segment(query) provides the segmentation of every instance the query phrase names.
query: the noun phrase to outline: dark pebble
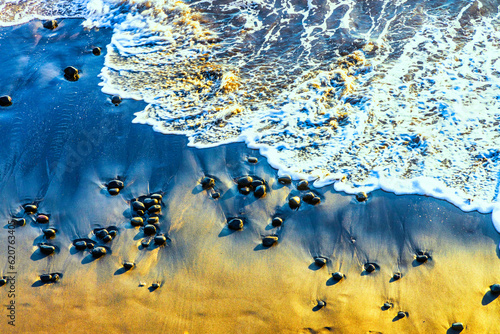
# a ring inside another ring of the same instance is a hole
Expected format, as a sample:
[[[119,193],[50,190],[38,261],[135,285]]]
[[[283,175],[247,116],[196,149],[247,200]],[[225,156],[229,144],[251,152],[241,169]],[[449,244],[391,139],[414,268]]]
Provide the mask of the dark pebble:
[[[6,95],[0,97],[0,106],[3,107],[11,106],[12,104],[12,100],[10,96]]]
[[[155,245],[156,245],[160,246],[165,244],[167,240],[165,236],[163,235],[158,235],[154,237],[154,241]]]
[[[301,180],[297,185],[297,189],[300,190],[308,190],[309,188],[309,184],[307,180]]]
[[[77,241],[73,243],[75,244],[74,245],[77,250],[81,251],[86,249],[87,247],[87,243],[84,241]]]
[[[261,180],[253,180],[251,184],[251,186],[254,190],[255,189],[259,186],[262,185],[264,185],[264,182]]]
[[[154,235],[156,232],[156,228],[155,226],[151,224],[147,224],[144,228],[144,234],[147,235]]]
[[[247,160],[248,162],[254,164],[258,162],[258,158],[254,157],[248,157]]]
[[[150,240],[148,239],[143,239],[141,242],[141,246],[145,248],[148,248],[150,243]]]
[[[3,279],[0,279],[0,287],[6,285],[7,284],[7,280],[5,278],[1,278]]]
[[[50,274],[44,274],[40,275],[40,280],[45,283],[51,282],[52,280],[52,275]]]
[[[339,272],[336,272],[332,274],[332,278],[337,281],[339,281],[343,279],[344,277],[344,275],[343,274]]]
[[[26,224],[26,219],[24,218],[12,218],[11,222],[15,225],[18,226],[25,226]]]
[[[87,248],[89,249],[93,249],[95,246],[96,245],[92,242],[88,242],[87,244]]]
[[[75,67],[71,66],[64,68],[64,77],[69,81],[77,81],[79,78],[79,71]]]
[[[272,226],[277,227],[281,226],[283,223],[283,219],[279,217],[274,217],[272,220]]]
[[[48,20],[43,23],[43,26],[44,28],[52,30],[58,27],[58,22],[54,20]]]
[[[291,209],[296,209],[300,207],[301,201],[299,197],[298,196],[294,196],[289,199],[289,205]]]
[[[310,192],[305,193],[302,197],[302,200],[307,203],[308,203],[315,197],[314,193]]]
[[[272,246],[279,241],[277,236],[267,236],[263,238],[262,241],[263,246],[267,247],[271,247]]]
[[[406,313],[402,311],[401,311],[397,313],[397,317],[401,319],[405,317],[406,317]]]
[[[52,274],[52,282],[56,282],[60,279],[60,275],[56,273],[54,274]]]
[[[130,270],[134,268],[135,266],[135,264],[131,262],[124,262],[123,264],[123,268],[127,270]]]
[[[120,96],[116,95],[111,98],[111,102],[116,106],[117,106],[122,102],[122,98]]]
[[[49,229],[43,229],[42,231],[46,238],[48,239],[52,238],[56,236],[56,230],[51,228],[47,228]]]
[[[364,269],[369,273],[374,272],[376,270],[376,266],[374,264],[370,263],[366,264],[365,263]]]
[[[489,288],[491,289],[491,293],[496,294],[500,294],[500,284],[494,284]]]
[[[259,185],[259,186],[255,188],[254,195],[255,197],[260,198],[264,197],[266,194],[266,189],[265,185]]]
[[[385,310],[387,310],[391,308],[393,306],[389,303],[383,303],[385,304],[381,307]]]
[[[159,217],[150,217],[147,219],[147,223],[150,224],[159,224]]]
[[[215,180],[212,178],[208,177],[204,177],[201,182],[202,188],[204,189],[208,189],[213,188],[215,184]]]
[[[134,201],[133,203],[132,201],[132,207],[135,211],[139,210],[143,210],[144,211],[146,209],[145,204],[142,203],[138,201]]]
[[[38,209],[36,205],[32,204],[29,204],[24,206],[24,211],[27,213],[32,214],[36,213]]]
[[[319,300],[321,301],[318,301],[317,307],[320,308],[322,308],[326,306],[326,302]]]
[[[157,204],[152,206],[147,210],[149,214],[157,214],[161,213],[161,206]]]
[[[216,199],[220,198],[220,193],[219,192],[215,192],[213,193],[212,194],[212,198]]]
[[[92,51],[93,55],[98,56],[101,54],[101,48],[99,47],[94,47]]]
[[[401,273],[397,272],[398,273],[394,273],[393,278],[393,280],[397,280],[401,279],[402,275]]]
[[[151,193],[150,198],[155,199],[159,202],[158,203],[162,201],[163,197],[161,194],[155,193],[157,194],[152,194]]]
[[[322,267],[327,264],[327,259],[323,257],[316,257],[314,259],[315,263],[318,267]]]
[[[251,192],[251,188],[247,187],[243,187],[239,189],[241,194],[246,195],[247,195]]]
[[[39,247],[40,250],[43,254],[48,255],[53,254],[55,251],[55,247],[51,245],[44,244],[40,244]]]
[[[459,322],[457,323],[453,323],[451,327],[451,329],[455,330],[456,331],[461,331],[465,328],[464,327],[463,323],[459,323]]]
[[[153,283],[151,286],[152,289],[155,290],[159,288],[161,286],[157,283]]]
[[[102,238],[102,240],[104,243],[108,243],[109,242],[113,239],[111,235],[107,234],[109,235],[106,235],[106,236]]]
[[[145,215],[145,211],[143,210],[137,210],[136,212],[135,210],[136,215],[141,217]]]
[[[228,228],[232,230],[239,230],[243,229],[243,220],[238,218],[232,218],[228,223]]]
[[[289,175],[285,175],[283,176],[282,176],[278,178],[278,182],[282,184],[290,184],[292,181],[291,177]]]
[[[115,196],[119,194],[120,193],[120,189],[118,188],[109,188],[108,191],[109,194],[113,196]]]
[[[151,206],[159,204],[159,201],[157,199],[151,198],[148,198],[144,199],[144,204],[146,208],[150,208]]]
[[[366,201],[367,199],[368,198],[366,193],[364,192],[359,192],[356,196],[357,201],[362,202]]]
[[[420,254],[416,256],[416,261],[420,263],[425,263],[428,259],[429,258],[428,255],[424,254]]]
[[[107,184],[107,188],[109,189],[112,188],[116,188],[120,189],[120,190],[124,188],[124,184],[123,181],[119,180],[112,180]]]
[[[49,223],[49,217],[45,215],[38,215],[36,219],[37,223],[44,224]]]
[[[237,184],[241,187],[250,187],[253,181],[253,178],[249,176],[244,176],[237,179]]]
[[[96,230],[95,234],[98,238],[102,239],[108,235],[109,234],[107,230],[108,229],[101,229],[97,231]]]
[[[106,248],[102,247],[99,246],[92,249],[91,253],[94,258],[99,258],[105,255],[107,252]]]
[[[133,217],[130,222],[132,226],[143,226],[144,224],[143,218],[139,217]]]
[[[315,205],[316,205],[320,203],[321,201],[321,200],[318,196],[314,196],[310,201],[310,203],[308,204]]]
[[[117,230],[111,230],[107,233],[113,238],[116,237],[117,233],[118,233]]]

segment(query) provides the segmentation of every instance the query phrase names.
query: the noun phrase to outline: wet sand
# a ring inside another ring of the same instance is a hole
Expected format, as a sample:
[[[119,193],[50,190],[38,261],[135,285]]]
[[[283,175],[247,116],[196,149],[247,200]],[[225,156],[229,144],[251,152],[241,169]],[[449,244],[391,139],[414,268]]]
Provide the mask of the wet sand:
[[[325,333],[457,333],[449,327],[456,322],[464,323],[466,333],[498,333],[499,300],[489,292],[490,285],[500,282],[499,240],[489,215],[464,212],[444,201],[418,196],[398,196],[380,191],[370,194],[367,201],[360,204],[354,196],[335,192],[331,186],[313,190],[322,200],[316,207],[303,202],[297,211],[289,208],[288,198],[308,192],[297,190],[297,182],[284,186],[277,181],[277,174],[258,153],[238,143],[202,150],[187,147],[185,137],[156,134],[149,126],[132,124],[133,114],[144,106],[141,102],[125,100],[117,107],[100,90],[98,77],[111,31],[83,31],[78,20],[63,20],[55,31],[46,30],[39,21],[0,30],[1,64],[2,92],[11,96],[14,105],[0,109],[0,200],[0,218],[5,223],[0,231],[1,276],[9,271],[7,260],[8,223],[14,215],[27,218],[26,226],[16,228],[16,327],[8,326],[4,306],[0,326],[1,333],[86,333],[94,330],[109,333]],[[155,192],[163,193],[159,228],[169,239],[166,245],[143,248],[140,243],[146,238],[142,228],[130,225],[132,199]],[[235,180],[244,175],[258,176],[267,182],[267,195],[261,199],[239,193]],[[108,247],[108,254],[96,260],[88,251],[77,251],[72,241],[86,237]],[[49,215],[49,224],[35,223],[35,215],[23,214],[22,204],[37,202],[38,212]],[[93,229],[115,226],[119,234],[105,245],[94,236]],[[204,175],[214,176],[221,197],[216,199],[199,184]],[[125,185],[118,196],[111,196],[104,185],[118,177]],[[62,70],[69,65],[80,70],[80,79],[74,83],[64,79]],[[232,231],[226,226],[229,217],[243,217],[243,231]],[[47,242],[57,247],[55,255],[41,255],[38,244]],[[42,283],[39,275],[59,272],[62,277],[55,283]],[[262,236],[278,235],[278,244],[268,248],[262,246]],[[56,237],[47,241],[41,230],[50,227],[57,229]],[[0,288],[1,305],[9,304],[7,285]],[[423,265],[414,259],[419,250],[431,256]],[[329,259],[322,269],[313,263],[317,255]],[[273,227],[270,220],[277,215],[284,219],[282,227]],[[364,269],[365,263],[376,263],[376,270],[368,274]],[[103,49],[102,56],[94,56],[91,49],[97,45]],[[121,267],[126,260],[136,264],[128,272]],[[337,283],[331,275],[338,271],[346,276]],[[403,273],[399,281],[390,280],[395,272]],[[248,156],[258,157],[258,164],[248,163]],[[396,318],[399,311],[406,312],[403,319]],[[391,303],[391,309],[382,310],[384,303]],[[318,301],[327,303],[321,309]]]

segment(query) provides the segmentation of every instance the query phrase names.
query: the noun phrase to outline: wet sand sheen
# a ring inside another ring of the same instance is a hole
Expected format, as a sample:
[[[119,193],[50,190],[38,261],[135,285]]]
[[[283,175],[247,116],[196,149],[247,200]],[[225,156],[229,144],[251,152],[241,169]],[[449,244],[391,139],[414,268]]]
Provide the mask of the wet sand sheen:
[[[34,216],[27,216],[27,226],[16,228],[17,286],[17,333],[55,331],[81,333],[96,330],[113,333],[137,332],[158,333],[267,333],[271,332],[404,333],[446,333],[454,322],[463,322],[466,332],[487,333],[497,330],[498,300],[489,291],[490,285],[500,282],[499,258],[497,248],[500,238],[492,226],[490,214],[465,213],[445,202],[420,196],[397,196],[379,191],[369,195],[366,203],[333,191],[331,187],[310,190],[322,200],[317,206],[302,202],[299,210],[290,210],[289,197],[307,194],[308,190],[298,191],[296,182],[290,185],[279,184],[275,170],[267,166],[266,159],[239,143],[201,150],[186,147],[186,138],[155,133],[147,126],[132,124],[133,113],[143,107],[139,102],[125,100],[117,107],[97,89],[103,58],[92,55],[92,49],[109,43],[110,31],[83,31],[78,20],[63,20],[55,31],[43,30],[41,21],[0,30],[2,46],[10,48],[10,55],[0,55],[9,67],[0,69],[0,78],[9,78],[5,94],[12,96],[13,106],[1,110],[0,119],[4,132],[0,144],[9,149],[0,151],[0,217],[5,223],[22,211],[21,205],[37,201],[39,212],[50,217],[47,225],[34,222]],[[132,199],[155,192],[164,192],[159,227],[170,239],[166,246],[142,249],[143,229],[130,225]],[[116,225],[119,233],[106,245],[110,252],[96,260],[86,251],[76,251],[73,240],[93,237],[92,230]],[[252,174],[268,182],[265,198],[239,194],[235,179]],[[215,176],[220,198],[212,198],[213,189],[204,190],[199,183],[205,175]],[[110,196],[104,184],[119,176],[126,184],[117,196]],[[243,231],[231,231],[226,227],[229,217],[244,217]],[[67,82],[62,71],[69,65],[79,69],[79,81]],[[40,256],[37,245],[48,241],[56,247],[56,255]],[[59,272],[63,276],[55,283],[41,284],[39,275]],[[270,248],[262,247],[262,237],[277,234],[279,243]],[[421,265],[414,259],[418,251],[428,252],[430,259]],[[56,237],[46,241],[41,229],[56,228]],[[329,259],[322,269],[313,263],[318,255]],[[273,227],[271,221],[276,215],[284,219],[281,227]],[[376,263],[376,270],[369,274],[363,269],[366,263]],[[135,262],[134,269],[123,271],[123,262]],[[346,275],[338,282],[331,277],[335,271]],[[395,272],[402,272],[401,280],[390,281]],[[5,224],[0,238],[7,241],[7,229]],[[246,161],[249,156],[259,157],[257,164]],[[0,330],[12,331],[2,319]],[[8,300],[4,289],[0,298],[5,305]],[[399,311],[408,312],[404,318],[396,318]],[[6,259],[6,248],[2,247],[0,257]],[[392,305],[388,310],[381,310],[385,302]],[[318,301],[327,303],[320,309]],[[158,289],[149,288],[159,282]],[[8,271],[6,263],[1,274]]]

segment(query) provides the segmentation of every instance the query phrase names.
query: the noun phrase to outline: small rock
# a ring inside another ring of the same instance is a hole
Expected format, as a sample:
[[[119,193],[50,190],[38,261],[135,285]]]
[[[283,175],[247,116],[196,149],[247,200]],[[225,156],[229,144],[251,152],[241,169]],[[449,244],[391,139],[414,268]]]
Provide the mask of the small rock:
[[[243,187],[250,187],[253,181],[253,178],[249,176],[244,176],[239,178],[238,177],[237,182],[238,186]]]
[[[135,264],[131,262],[124,262],[123,264],[123,268],[127,270],[130,270],[134,268],[135,266]]]
[[[491,293],[496,294],[500,294],[500,284],[494,284],[489,288],[491,289]]]
[[[147,210],[149,214],[157,214],[161,213],[161,206],[157,204],[152,206]]]
[[[152,206],[159,204],[159,201],[157,199],[151,198],[145,198],[144,200],[144,204],[146,208],[150,208]]]
[[[236,218],[232,218],[228,223],[228,228],[232,230],[239,230],[243,229],[244,224],[242,219]]]
[[[112,180],[107,184],[107,188],[109,189],[112,188],[116,188],[120,189],[120,190],[124,188],[124,184],[123,181],[119,180]]]
[[[15,217],[14,219],[13,217],[11,221],[14,225],[19,226],[25,226],[26,224],[26,219],[24,218],[20,218]]]
[[[389,303],[384,303],[382,307],[384,310],[387,310],[391,308],[393,306]]]
[[[64,77],[69,81],[77,81],[79,78],[79,71],[75,67],[71,66],[64,68]]]
[[[248,195],[251,191],[251,188],[249,187],[243,187],[239,189],[240,193],[244,195]]]
[[[300,207],[301,201],[299,197],[298,196],[294,196],[289,199],[289,205],[291,209],[296,209]]]
[[[138,201],[134,201],[133,203],[132,201],[132,207],[135,211],[139,210],[143,210],[144,211],[146,209],[145,204],[142,203]]]
[[[217,199],[220,198],[220,193],[218,192],[213,192],[215,193],[211,193],[213,194],[211,195],[213,199]]]
[[[314,259],[315,263],[318,267],[322,267],[327,264],[327,259],[323,257],[316,257]]]
[[[144,224],[143,218],[139,217],[133,217],[130,222],[132,226],[143,226]]]
[[[404,318],[405,316],[406,318],[406,313],[402,311],[400,311],[397,313],[397,317],[400,319]]]
[[[47,228],[49,229],[43,229],[42,231],[44,235],[47,239],[54,238],[56,235],[56,230],[51,228]]]
[[[358,192],[360,193],[356,194],[356,198],[358,202],[362,202],[366,201],[368,197],[366,193],[364,192]]]
[[[396,273],[394,273],[393,278],[393,280],[399,280],[402,276],[402,274],[398,272]]]
[[[112,238],[116,237],[118,232],[116,231],[118,230],[111,230],[108,232],[109,234]]]
[[[49,217],[45,215],[38,215],[36,219],[37,223],[44,224],[49,223]]]
[[[279,217],[274,217],[272,220],[272,226],[277,227],[281,226],[283,223],[283,219]]]
[[[337,281],[339,281],[343,279],[344,277],[344,275],[340,272],[336,272],[332,274],[332,278]]]
[[[136,212],[135,210],[136,215],[141,217],[145,215],[145,214],[144,210],[137,210]]]
[[[48,255],[53,254],[55,251],[55,247],[51,245],[45,244],[41,244],[40,243],[39,248],[42,254]]]
[[[12,100],[10,96],[6,95],[0,97],[0,106],[3,107],[7,107],[12,105]]]
[[[1,278],[3,279],[0,279],[0,287],[6,285],[7,284],[7,280],[5,278]]]
[[[258,180],[253,180],[251,184],[251,186],[254,190],[255,189],[259,186],[262,185],[264,185],[264,182],[261,180],[260,180],[256,179]]]
[[[107,230],[108,229],[100,229],[95,232],[96,237],[100,238],[98,239],[103,239],[105,237],[109,234]]]
[[[302,197],[302,200],[307,203],[309,203],[315,196],[315,194],[311,192],[309,192],[305,193]]]
[[[107,254],[107,252],[106,248],[102,247],[99,246],[92,249],[91,253],[94,258],[99,258]]]
[[[116,95],[111,98],[111,102],[116,106],[117,106],[122,102],[122,98],[120,96]]]
[[[461,331],[465,328],[464,327],[463,323],[457,322],[458,323],[453,323],[451,327],[451,329],[455,330],[456,331]]]
[[[262,239],[262,243],[264,247],[270,247],[274,245],[274,244],[278,242],[278,237],[276,236],[267,236]]]
[[[263,185],[259,185],[259,186],[255,188],[254,195],[255,197],[260,198],[264,197],[266,194],[266,187]]]
[[[52,275],[50,274],[43,274],[39,276],[41,281],[45,283],[51,282],[52,280]]]
[[[254,157],[248,157],[247,160],[248,162],[254,164],[258,162],[258,158]]]
[[[319,301],[318,302],[317,307],[321,309],[322,308],[326,306],[326,302],[325,302],[321,300]]]
[[[425,263],[428,259],[429,258],[428,255],[424,254],[418,254],[416,257],[416,261],[420,263]]]
[[[107,234],[109,235],[106,235],[106,236],[102,238],[102,240],[104,243],[108,243],[109,242],[113,239],[111,235]]]
[[[92,51],[93,55],[98,56],[101,54],[101,48],[99,47],[94,47]]]
[[[74,242],[74,245],[77,250],[81,251],[86,249],[87,247],[87,243],[85,241],[81,240],[79,241]]]
[[[320,203],[321,201],[321,200],[318,196],[314,196],[310,201],[309,204],[314,205],[316,205]]]
[[[290,184],[292,181],[291,177],[289,175],[285,175],[283,176],[282,176],[278,178],[278,182],[282,184]]]
[[[159,202],[157,203],[160,203],[162,201],[163,197],[161,194],[157,193],[153,194],[152,195],[151,193],[150,198],[155,199]]]
[[[202,188],[204,189],[208,189],[213,188],[215,184],[215,180],[213,178],[209,177],[204,177],[201,182]]]
[[[307,180],[301,180],[297,185],[297,189],[300,190],[308,190],[309,188],[309,184]]]
[[[109,188],[108,191],[109,194],[113,196],[115,196],[119,194],[120,193],[120,189],[118,188]]]
[[[147,235],[154,235],[156,232],[156,227],[154,225],[148,224],[144,227],[144,234]]]
[[[95,245],[93,242],[88,242],[87,245],[88,250],[89,249],[93,249]]]
[[[167,240],[167,238],[163,235],[158,235],[154,237],[154,244],[160,246],[165,244]]]
[[[159,288],[161,286],[157,283],[153,283],[151,286],[151,289],[155,290]]]
[[[148,225],[149,224],[154,224],[152,225],[159,224],[159,217],[155,217],[157,216],[153,217],[149,217],[147,220]]]
[[[44,28],[52,30],[58,27],[58,22],[54,20],[48,20],[43,23],[43,26]]]
[[[148,239],[143,239],[141,242],[141,246],[144,248],[148,248],[150,243],[150,240]]]
[[[364,267],[365,269],[368,273],[374,272],[376,270],[376,266],[374,264],[370,263],[367,264],[366,263]]]
[[[60,278],[61,277],[58,273],[54,273],[53,275],[52,273],[52,282],[57,282]]]
[[[29,204],[24,206],[24,211],[27,213],[32,214],[36,213],[38,209],[36,205],[32,204]]]

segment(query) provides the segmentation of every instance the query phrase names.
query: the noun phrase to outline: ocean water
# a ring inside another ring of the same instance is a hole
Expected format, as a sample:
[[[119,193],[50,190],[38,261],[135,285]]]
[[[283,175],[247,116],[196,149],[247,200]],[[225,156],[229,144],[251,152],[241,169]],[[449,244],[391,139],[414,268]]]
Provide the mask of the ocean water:
[[[211,1],[25,0],[6,0],[0,4],[0,25],[14,25],[37,19],[77,17],[85,19],[84,28],[113,28],[113,38],[106,51],[105,66],[100,73],[102,92],[147,102],[147,108],[137,111],[134,122],[152,125],[153,130],[167,134],[187,135],[190,146],[207,147],[243,140],[250,148],[257,148],[280,173],[311,180],[317,186],[333,184],[336,190],[352,193],[382,189],[400,194],[420,194],[446,199],[466,211],[493,212],[493,222],[500,232],[499,176],[500,167],[500,1],[438,0],[305,0]]]

